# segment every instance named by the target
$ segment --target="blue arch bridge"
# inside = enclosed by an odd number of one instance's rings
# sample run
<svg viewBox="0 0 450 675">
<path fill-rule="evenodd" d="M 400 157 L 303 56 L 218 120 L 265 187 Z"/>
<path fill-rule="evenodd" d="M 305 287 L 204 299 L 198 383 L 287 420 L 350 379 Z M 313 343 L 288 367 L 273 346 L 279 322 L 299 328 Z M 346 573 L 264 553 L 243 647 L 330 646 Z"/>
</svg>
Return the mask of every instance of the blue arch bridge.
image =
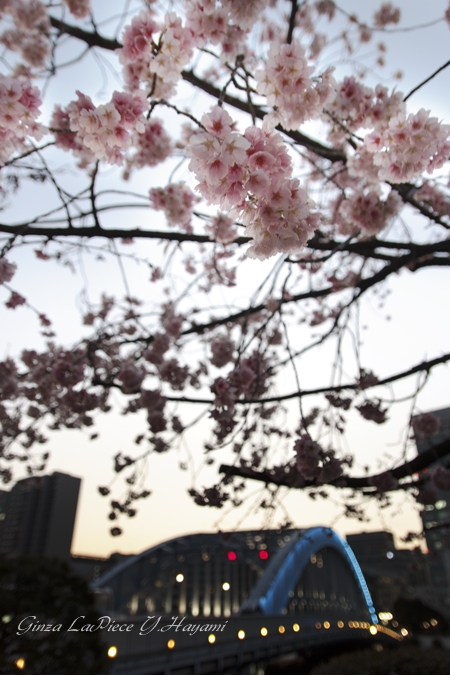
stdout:
<svg viewBox="0 0 450 675">
<path fill-rule="evenodd" d="M 319 527 L 303 530 L 292 529 L 211 534 L 196 534 L 180 537 L 151 548 L 117 565 L 91 585 L 104 612 L 102 631 L 111 660 L 113 675 L 202 675 L 235 671 L 249 664 L 265 663 L 279 656 L 344 642 L 402 640 L 402 636 L 379 623 L 365 579 L 350 546 L 329 528 Z"/>
</svg>

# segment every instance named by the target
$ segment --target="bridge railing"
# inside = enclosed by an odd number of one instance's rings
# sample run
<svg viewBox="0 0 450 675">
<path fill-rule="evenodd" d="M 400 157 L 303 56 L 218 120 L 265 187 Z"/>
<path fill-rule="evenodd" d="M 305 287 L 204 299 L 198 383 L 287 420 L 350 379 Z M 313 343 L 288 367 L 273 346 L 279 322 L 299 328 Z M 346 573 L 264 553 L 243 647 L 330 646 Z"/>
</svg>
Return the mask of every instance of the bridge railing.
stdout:
<svg viewBox="0 0 450 675">
<path fill-rule="evenodd" d="M 153 616 L 119 620 L 102 630 L 107 649 L 114 662 L 112 674 L 149 675 L 160 673 L 168 673 L 182 667 L 202 663 L 202 672 L 219 673 L 223 668 L 232 667 L 321 644 L 343 641 L 373 638 L 380 634 L 380 628 L 360 619 L 316 619 L 312 617 L 299 619 L 291 616 L 275 616 L 247 615 L 232 617 L 213 617 L 207 618 Z M 391 631 L 396 639 L 403 639 Z"/>
</svg>

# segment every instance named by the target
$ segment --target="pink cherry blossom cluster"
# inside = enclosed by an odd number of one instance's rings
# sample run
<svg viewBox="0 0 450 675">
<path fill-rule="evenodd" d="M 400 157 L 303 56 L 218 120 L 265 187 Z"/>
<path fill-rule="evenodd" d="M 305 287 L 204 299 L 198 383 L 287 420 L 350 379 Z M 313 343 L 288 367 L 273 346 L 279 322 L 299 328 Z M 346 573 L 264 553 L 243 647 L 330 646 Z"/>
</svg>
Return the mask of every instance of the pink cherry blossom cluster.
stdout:
<svg viewBox="0 0 450 675">
<path fill-rule="evenodd" d="M 381 401 L 377 400 L 372 401 L 367 401 L 355 407 L 360 413 L 364 419 L 372 421 L 378 424 L 382 424 L 386 422 L 387 418 L 387 410 L 381 407 Z"/>
<path fill-rule="evenodd" d="M 419 440 L 421 440 L 427 437 L 435 435 L 438 431 L 440 426 L 440 422 L 438 418 L 432 413 L 424 413 L 424 414 L 414 417 L 412 421 L 412 424 L 415 434 Z"/>
<path fill-rule="evenodd" d="M 356 233 L 360 231 L 365 235 L 373 236 L 381 232 L 398 212 L 403 204 L 401 197 L 392 189 L 386 200 L 381 199 L 380 190 L 375 187 L 363 193 L 354 192 L 346 199 L 342 200 L 339 210 L 336 216 L 336 222 L 339 232 L 346 236 Z"/>
<path fill-rule="evenodd" d="M 432 211 L 432 212 L 441 217 L 445 216 L 450 217 L 450 196 L 442 190 L 439 186 L 429 181 L 425 181 L 419 190 L 414 193 L 414 198 Z"/>
<path fill-rule="evenodd" d="M 164 414 L 166 399 L 161 394 L 160 390 L 147 390 L 143 389 L 137 402 L 138 408 L 142 408 L 147 410 L 147 418 L 151 431 L 155 434 L 165 430 L 167 426 L 167 421 Z"/>
<path fill-rule="evenodd" d="M 297 470 L 301 477 L 306 480 L 324 483 L 332 481 L 342 475 L 342 462 L 335 457 L 333 451 L 326 451 L 315 441 L 307 434 L 302 434 L 300 438 L 295 441 L 294 450 L 296 453 L 296 464 Z"/>
<path fill-rule="evenodd" d="M 71 14 L 78 18 L 84 18 L 89 16 L 91 7 L 90 6 L 90 0 L 63 0 L 64 4 L 67 6 Z"/>
<path fill-rule="evenodd" d="M 265 123 L 274 126 L 279 123 L 286 129 L 296 129 L 305 121 L 317 118 L 322 112 L 324 107 L 334 94 L 335 81 L 332 75 L 333 69 L 329 68 L 317 78 L 312 79 L 313 67 L 308 65 L 304 48 L 297 41 L 290 44 L 271 44 L 264 70 L 256 70 L 255 77 L 258 82 L 257 89 L 258 93 L 265 95 L 269 106 L 276 107 L 276 112 L 270 113 L 265 119 Z"/>
<path fill-rule="evenodd" d="M 7 283 L 12 279 L 17 269 L 17 265 L 8 261 L 5 257 L 0 257 L 0 285 Z"/>
<path fill-rule="evenodd" d="M 229 495 L 225 492 L 221 486 L 213 486 L 208 488 L 204 488 L 202 492 L 200 492 L 192 488 L 188 492 L 193 498 L 195 503 L 200 506 L 208 506 L 218 508 L 222 508 L 225 502 L 229 500 Z"/>
<path fill-rule="evenodd" d="M 239 54 L 245 53 L 244 39 L 252 27 L 256 18 L 267 3 L 267 0 L 249 0 L 244 3 L 239 0 L 223 0 L 220 5 L 214 0 L 187 0 L 186 7 L 187 26 L 195 37 L 196 45 L 202 47 L 209 43 L 221 46 L 220 58 L 222 62 L 233 63 Z"/>
<path fill-rule="evenodd" d="M 131 24 L 125 28 L 122 38 L 123 47 L 118 50 L 119 58 L 124 67 L 124 78 L 129 88 L 133 90 L 139 88 L 141 82 L 145 83 L 147 92 L 151 92 L 153 97 L 169 98 L 174 92 L 174 84 L 179 80 L 182 70 L 189 62 L 192 56 L 194 43 L 192 32 L 189 28 L 183 27 L 181 19 L 173 12 L 166 15 L 163 24 L 156 23 L 152 10 L 148 9 L 141 11 L 139 15 L 133 18 Z M 153 76 L 158 76 L 160 81 L 157 86 Z"/>
<path fill-rule="evenodd" d="M 345 77 L 338 87 L 334 98 L 327 106 L 327 111 L 334 124 L 329 134 L 330 140 L 336 143 L 342 142 L 348 135 L 348 131 L 354 132 L 364 128 L 385 128 L 391 118 L 404 113 L 406 109 L 402 93 L 394 92 L 389 95 L 387 88 L 379 84 L 373 89 L 364 85 L 353 77 Z"/>
<path fill-rule="evenodd" d="M 238 237 L 238 232 L 233 220 L 226 214 L 219 212 L 211 221 L 211 223 L 205 226 L 206 231 L 210 234 L 211 238 L 215 241 L 222 244 L 227 244 L 232 242 Z"/>
<path fill-rule="evenodd" d="M 137 150 L 128 161 L 130 167 L 141 168 L 148 166 L 152 167 L 166 160 L 171 154 L 173 147 L 171 139 L 164 127 L 163 121 L 161 119 L 154 117 L 144 121 L 144 129 L 141 133 L 135 132 L 133 139 L 133 150 Z"/>
<path fill-rule="evenodd" d="M 382 4 L 380 8 L 374 15 L 374 26 L 378 28 L 383 28 L 390 24 L 399 24 L 401 14 L 399 9 L 394 7 L 391 2 L 387 2 Z"/>
<path fill-rule="evenodd" d="M 149 192 L 152 209 L 164 211 L 168 224 L 173 227 L 178 226 L 185 231 L 190 233 L 193 232 L 191 221 L 194 205 L 198 199 L 185 183 L 181 182 L 177 183 L 172 183 L 163 188 L 152 188 Z"/>
<path fill-rule="evenodd" d="M 434 117 L 429 117 L 429 112 L 422 109 L 415 114 L 411 114 L 407 117 L 403 114 L 390 119 L 387 127 L 383 130 L 376 130 L 365 137 L 365 144 L 368 150 L 374 154 L 374 164 L 380 167 L 378 173 L 379 179 L 397 183 L 408 182 L 414 180 L 424 171 L 431 173 L 436 169 L 442 167 L 449 158 L 450 154 L 450 126 L 442 124 Z"/>
<path fill-rule="evenodd" d="M 26 147 L 27 136 L 31 136 L 38 140 L 44 135 L 45 128 L 37 122 L 40 111 L 41 100 L 39 90 L 28 81 L 16 78 L 6 77 L 0 74 L 0 162 L 4 163 L 17 151 Z"/>
<path fill-rule="evenodd" d="M 142 113 L 148 108 L 145 97 L 140 91 L 133 94 L 115 91 L 110 102 L 96 107 L 90 97 L 77 91 L 78 100 L 71 102 L 65 110 L 57 106 L 50 123 L 55 134 L 56 144 L 64 149 L 69 149 L 86 164 L 95 160 L 102 160 L 114 164 L 122 164 L 124 159 L 124 153 L 131 144 L 135 132 L 145 134 L 146 129 Z"/>
<path fill-rule="evenodd" d="M 144 368 L 137 367 L 134 363 L 130 362 L 122 367 L 117 377 L 121 384 L 122 391 L 126 394 L 136 393 L 140 391 L 141 385 L 146 375 Z"/>
<path fill-rule="evenodd" d="M 5 302 L 5 306 L 9 309 L 15 309 L 20 306 L 26 304 L 26 298 L 25 298 L 20 294 L 14 291 L 11 294 L 10 298 Z"/>
<path fill-rule="evenodd" d="M 149 347 L 143 352 L 143 355 L 146 360 L 156 365 L 162 363 L 164 355 L 169 349 L 171 344 L 171 340 L 167 334 L 158 332 L 153 336 L 153 340 Z"/>
<path fill-rule="evenodd" d="M 167 334 L 171 338 L 175 340 L 180 337 L 184 319 L 183 315 L 177 312 L 173 302 L 170 301 L 162 305 L 161 325 Z"/>
<path fill-rule="evenodd" d="M 315 8 L 318 14 L 327 16 L 328 20 L 330 21 L 334 18 L 336 10 L 336 6 L 333 0 L 316 0 L 315 4 Z"/>
<path fill-rule="evenodd" d="M 253 237 L 254 243 L 247 252 L 250 257 L 265 259 L 277 253 L 291 253 L 300 251 L 319 225 L 319 215 L 312 212 L 313 204 L 305 190 L 301 189 L 298 180 L 292 178 L 291 161 L 280 134 L 250 126 L 243 135 L 231 130 L 233 122 L 229 114 L 217 105 L 210 113 L 203 116 L 201 121 L 206 130 L 192 134 L 187 148 L 192 157 L 189 167 L 196 175 L 199 182 L 197 188 L 208 203 L 218 203 L 221 208 L 233 208 L 232 214 L 247 226 L 247 235 Z"/>
<path fill-rule="evenodd" d="M 189 368 L 186 366 L 181 366 L 179 362 L 176 358 L 170 358 L 158 365 L 158 372 L 160 380 L 169 383 L 173 390 L 180 391 L 184 389 L 189 375 Z"/>
<path fill-rule="evenodd" d="M 234 342 L 226 335 L 219 335 L 214 338 L 211 343 L 212 358 L 210 360 L 211 364 L 218 368 L 220 368 L 226 365 L 233 360 L 233 356 L 235 348 Z"/>
<path fill-rule="evenodd" d="M 26 1 L 22 0 L 14 0 L 14 2 L 3 2 L 0 11 L 0 15 L 8 11 L 14 23 L 14 27 L 6 30 L 0 35 L 0 42 L 9 50 L 19 52 L 26 63 L 30 66 L 39 68 L 44 65 L 50 53 L 51 46 L 49 41 L 50 23 L 45 5 L 39 0 Z"/>
<path fill-rule="evenodd" d="M 107 404 L 108 392 L 96 393 L 87 391 L 83 386 L 83 381 L 87 364 L 85 349 L 76 349 L 72 351 L 63 350 L 50 343 L 46 352 L 40 353 L 33 350 L 23 350 L 21 357 L 22 365 L 20 377 L 17 368 L 8 360 L 0 365 L 0 397 L 8 390 L 8 398 L 20 396 L 30 403 L 25 414 L 34 420 L 41 419 L 46 412 L 51 410 L 53 418 L 51 429 L 68 428 L 79 428 L 93 425 L 92 417 L 87 413 L 98 408 L 106 412 L 108 408 Z M 3 436 L 7 437 L 24 433 L 26 437 L 21 444 L 28 448 L 35 443 L 45 442 L 44 438 L 40 435 L 27 423 L 21 427 L 21 421 L 25 413 L 8 416 L 9 422 L 4 419 Z M 16 380 L 15 388 L 11 389 L 13 375 Z M 8 377 L 4 378 L 5 370 Z"/>
<path fill-rule="evenodd" d="M 236 400 L 241 396 L 257 398 L 266 392 L 269 384 L 269 376 L 267 359 L 262 355 L 255 351 L 250 357 L 242 360 L 229 374 L 227 378 L 219 377 L 215 379 L 211 389 L 215 395 L 215 399 L 214 404 L 216 408 L 222 408 L 231 412 L 233 411 Z"/>
</svg>

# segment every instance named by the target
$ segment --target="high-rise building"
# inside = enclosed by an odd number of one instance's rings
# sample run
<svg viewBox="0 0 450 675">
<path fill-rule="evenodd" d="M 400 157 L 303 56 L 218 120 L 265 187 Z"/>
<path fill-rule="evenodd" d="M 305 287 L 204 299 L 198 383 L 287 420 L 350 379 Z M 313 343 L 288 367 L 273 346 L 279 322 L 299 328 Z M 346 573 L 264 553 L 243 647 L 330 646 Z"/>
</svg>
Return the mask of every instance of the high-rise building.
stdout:
<svg viewBox="0 0 450 675">
<path fill-rule="evenodd" d="M 0 553 L 12 556 L 43 556 L 69 559 L 81 479 L 59 472 L 54 472 L 52 475 L 26 478 L 17 482 L 10 492 L 3 492 L 0 496 Z"/>
<path fill-rule="evenodd" d="M 441 587 L 450 587 L 450 492 L 437 492 L 437 499 L 435 503 L 425 505 L 421 513 L 425 536 L 429 554 L 429 576 L 431 584 Z M 431 411 L 439 422 L 439 427 L 436 433 L 421 439 L 416 433 L 416 447 L 419 455 L 450 438 L 450 408 Z M 435 461 L 431 468 L 438 465 L 449 468 L 449 457 Z"/>
<path fill-rule="evenodd" d="M 364 532 L 347 536 L 347 542 L 351 546 L 365 577 L 375 604 L 379 611 L 392 611 L 396 600 L 400 597 L 407 598 L 412 598 L 416 596 L 416 589 L 426 584 L 426 576 L 425 565 L 426 557 L 419 550 L 397 549 L 391 533 L 384 531 Z"/>
</svg>

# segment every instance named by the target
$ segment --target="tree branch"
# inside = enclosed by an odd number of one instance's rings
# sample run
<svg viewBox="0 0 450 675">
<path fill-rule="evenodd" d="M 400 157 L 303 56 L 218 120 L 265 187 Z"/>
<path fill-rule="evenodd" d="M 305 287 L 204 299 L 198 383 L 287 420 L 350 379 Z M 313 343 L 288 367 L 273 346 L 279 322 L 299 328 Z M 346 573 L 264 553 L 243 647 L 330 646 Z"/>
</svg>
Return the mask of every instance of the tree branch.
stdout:
<svg viewBox="0 0 450 675">
<path fill-rule="evenodd" d="M 258 471 L 248 467 L 239 467 L 222 464 L 218 471 L 228 476 L 234 476 L 280 486 L 285 486 L 291 488 L 302 489 L 324 485 L 328 485 L 338 488 L 349 488 L 359 490 L 365 490 L 369 489 L 374 493 L 378 492 L 372 482 L 385 473 L 362 477 L 343 476 L 326 484 L 318 483 L 311 481 L 299 480 L 299 475 L 293 467 L 287 467 L 285 476 L 279 476 L 277 472 L 268 470 Z M 450 439 L 446 439 L 439 444 L 422 453 L 412 460 L 401 465 L 391 471 L 393 477 L 398 480 L 405 478 L 428 468 L 440 459 L 447 457 L 450 453 Z M 407 484 L 408 489 L 420 486 L 420 481 Z"/>
</svg>

